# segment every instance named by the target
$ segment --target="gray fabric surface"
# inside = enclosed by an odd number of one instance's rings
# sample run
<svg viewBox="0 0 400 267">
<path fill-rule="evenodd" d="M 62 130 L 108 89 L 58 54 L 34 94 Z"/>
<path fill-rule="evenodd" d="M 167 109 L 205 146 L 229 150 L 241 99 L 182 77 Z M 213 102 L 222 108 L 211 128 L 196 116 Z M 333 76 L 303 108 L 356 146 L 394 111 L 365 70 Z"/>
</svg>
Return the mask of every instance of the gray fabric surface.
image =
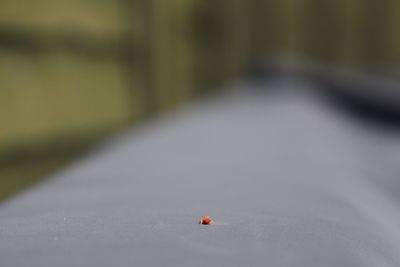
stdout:
<svg viewBox="0 0 400 267">
<path fill-rule="evenodd" d="M 400 266 L 400 230 L 399 193 L 400 147 L 399 136 L 393 132 L 361 124 L 336 109 L 317 95 L 298 88 L 311 85 L 296 83 L 276 83 L 268 86 L 294 89 L 279 93 L 247 90 L 234 90 L 209 101 L 205 101 L 120 135 L 57 175 L 0 206 L 0 267 L 125 266 L 292 266 L 302 267 L 323 266 L 335 267 L 341 266 Z M 197 225 L 198 220 L 205 215 L 213 216 L 217 224 L 210 226 Z"/>
</svg>

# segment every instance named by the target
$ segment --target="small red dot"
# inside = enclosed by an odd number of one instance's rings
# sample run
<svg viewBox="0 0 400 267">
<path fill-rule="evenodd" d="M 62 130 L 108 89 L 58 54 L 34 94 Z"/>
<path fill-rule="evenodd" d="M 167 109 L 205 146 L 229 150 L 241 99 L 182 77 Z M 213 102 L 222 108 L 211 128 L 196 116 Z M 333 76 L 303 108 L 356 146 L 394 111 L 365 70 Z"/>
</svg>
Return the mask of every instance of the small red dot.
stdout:
<svg viewBox="0 0 400 267">
<path fill-rule="evenodd" d="M 208 225 L 214 224 L 214 223 L 213 219 L 209 216 L 206 216 L 202 218 L 201 219 L 199 222 L 199 224 Z"/>
</svg>

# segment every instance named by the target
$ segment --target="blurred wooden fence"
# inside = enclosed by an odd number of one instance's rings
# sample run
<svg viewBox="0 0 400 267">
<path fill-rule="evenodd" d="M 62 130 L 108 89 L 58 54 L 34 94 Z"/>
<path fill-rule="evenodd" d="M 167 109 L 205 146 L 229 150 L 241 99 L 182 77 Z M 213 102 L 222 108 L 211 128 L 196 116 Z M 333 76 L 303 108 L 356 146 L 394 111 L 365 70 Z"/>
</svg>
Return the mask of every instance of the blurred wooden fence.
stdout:
<svg viewBox="0 0 400 267">
<path fill-rule="evenodd" d="M 95 137 L 190 99 L 194 96 L 225 81 L 236 77 L 253 62 L 262 56 L 286 54 L 351 68 L 364 69 L 377 66 L 389 71 L 396 71 L 400 61 L 400 2 L 396 0 L 369 1 L 365 0 L 215 0 L 211 1 L 193 0 L 69 0 L 1 0 L 0 8 L 0 163 L 7 166 L 13 158 L 25 162 L 38 157 L 40 153 L 51 158 L 61 152 L 78 150 Z"/>
</svg>

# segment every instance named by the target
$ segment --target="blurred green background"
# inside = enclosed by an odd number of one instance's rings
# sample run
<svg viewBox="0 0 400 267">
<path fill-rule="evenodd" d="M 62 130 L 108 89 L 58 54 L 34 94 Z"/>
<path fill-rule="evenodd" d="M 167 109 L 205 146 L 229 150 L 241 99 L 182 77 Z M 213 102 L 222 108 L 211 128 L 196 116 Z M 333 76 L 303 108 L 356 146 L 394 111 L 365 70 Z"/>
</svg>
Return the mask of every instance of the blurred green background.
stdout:
<svg viewBox="0 0 400 267">
<path fill-rule="evenodd" d="M 238 78 L 248 67 L 261 58 L 271 56 L 290 56 L 341 68 L 362 71 L 373 70 L 398 75 L 400 58 L 400 2 L 396 0 L 366 1 L 358 0 L 225 0 L 37 0 L 1 0 L 0 8 L 0 201 L 70 162 L 93 145 L 115 131 L 186 102 L 219 86 L 223 82 Z"/>
</svg>

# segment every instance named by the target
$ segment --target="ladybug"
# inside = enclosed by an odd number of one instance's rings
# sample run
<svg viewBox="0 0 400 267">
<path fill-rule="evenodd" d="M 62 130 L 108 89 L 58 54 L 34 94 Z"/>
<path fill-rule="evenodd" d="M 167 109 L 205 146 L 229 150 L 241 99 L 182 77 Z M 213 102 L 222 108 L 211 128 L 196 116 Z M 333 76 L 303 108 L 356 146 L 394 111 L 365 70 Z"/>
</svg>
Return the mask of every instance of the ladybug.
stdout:
<svg viewBox="0 0 400 267">
<path fill-rule="evenodd" d="M 205 216 L 204 218 L 203 216 L 199 222 L 199 224 L 206 225 L 210 225 L 214 224 L 214 223 L 213 219 L 209 216 Z"/>
</svg>

